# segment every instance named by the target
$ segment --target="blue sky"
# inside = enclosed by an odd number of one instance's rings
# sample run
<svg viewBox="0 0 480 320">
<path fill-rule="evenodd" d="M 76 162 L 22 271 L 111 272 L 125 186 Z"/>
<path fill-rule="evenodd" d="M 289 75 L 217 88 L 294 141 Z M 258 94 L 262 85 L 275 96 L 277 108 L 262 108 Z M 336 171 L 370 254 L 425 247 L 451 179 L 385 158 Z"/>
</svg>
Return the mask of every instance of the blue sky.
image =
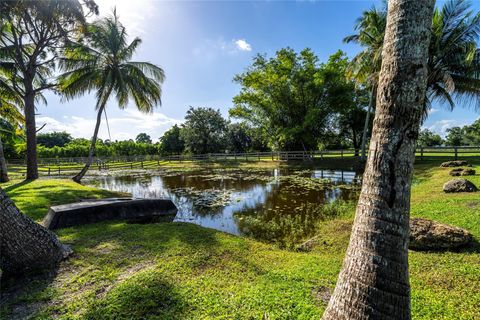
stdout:
<svg viewBox="0 0 480 320">
<path fill-rule="evenodd" d="M 138 61 L 150 61 L 165 69 L 166 80 L 163 86 L 162 105 L 149 115 L 140 114 L 133 105 L 124 110 L 119 110 L 113 98 L 109 101 L 107 109 L 112 140 L 134 138 L 139 132 L 147 132 L 155 141 L 175 123 L 181 123 L 189 106 L 218 108 L 227 118 L 232 99 L 240 88 L 231 81 L 234 75 L 243 71 L 257 53 L 265 53 L 270 56 L 283 47 L 289 46 L 298 51 L 306 47 L 312 48 L 323 62 L 340 48 L 352 58 L 361 48 L 355 45 L 342 43 L 342 38 L 354 32 L 354 23 L 361 13 L 379 1 L 356 0 L 320 1 L 269 1 L 265 2 L 227 1 L 183 1 L 125 0 L 97 0 L 101 15 L 109 14 L 114 5 L 130 36 L 140 36 L 143 42 L 134 58 Z M 38 126 L 47 123 L 42 132 L 65 130 L 75 137 L 91 137 L 95 121 L 95 100 L 92 94 L 65 103 L 52 93 L 47 93 L 48 105 L 38 107 Z M 480 117 L 480 113 L 459 106 L 453 113 L 434 103 L 434 108 L 424 126 L 442 134 L 448 127 L 467 124 Z M 104 121 L 99 136 L 105 140 L 109 137 Z M 478 1 L 474 9 L 480 9 Z"/>
</svg>

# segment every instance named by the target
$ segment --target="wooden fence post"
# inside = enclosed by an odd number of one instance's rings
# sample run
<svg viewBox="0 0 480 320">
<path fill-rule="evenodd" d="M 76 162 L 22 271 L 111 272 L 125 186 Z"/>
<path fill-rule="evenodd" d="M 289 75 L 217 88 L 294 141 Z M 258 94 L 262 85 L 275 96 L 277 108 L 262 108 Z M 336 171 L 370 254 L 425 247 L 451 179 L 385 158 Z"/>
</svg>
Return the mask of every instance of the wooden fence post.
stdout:
<svg viewBox="0 0 480 320">
<path fill-rule="evenodd" d="M 51 169 L 49 166 L 48 171 L 48 176 L 52 175 L 51 174 Z"/>
<path fill-rule="evenodd" d="M 424 158 L 424 150 L 423 145 L 420 150 L 421 152 L 421 159 L 423 162 Z"/>
<path fill-rule="evenodd" d="M 458 147 L 454 147 L 455 160 L 458 160 Z"/>
</svg>

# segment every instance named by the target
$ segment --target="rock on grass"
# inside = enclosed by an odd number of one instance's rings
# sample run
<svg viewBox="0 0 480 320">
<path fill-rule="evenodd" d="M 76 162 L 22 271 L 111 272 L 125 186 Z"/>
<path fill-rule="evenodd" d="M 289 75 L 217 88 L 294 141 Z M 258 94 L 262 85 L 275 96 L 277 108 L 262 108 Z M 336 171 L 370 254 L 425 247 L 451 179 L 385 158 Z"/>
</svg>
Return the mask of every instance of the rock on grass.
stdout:
<svg viewBox="0 0 480 320">
<path fill-rule="evenodd" d="M 473 183 L 468 180 L 460 178 L 458 178 L 449 181 L 445 183 L 443 187 L 443 191 L 447 193 L 472 192 L 474 192 L 478 191 L 478 189 Z"/>
<path fill-rule="evenodd" d="M 469 168 L 458 168 L 451 170 L 449 174 L 452 176 L 469 176 L 477 174 L 475 173 L 477 172 L 473 169 Z"/>
<path fill-rule="evenodd" d="M 420 218 L 412 218 L 410 221 L 410 243 L 409 248 L 415 250 L 445 250 L 458 248 L 470 244 L 473 240 L 472 234 L 462 228 L 451 226 L 434 221 Z"/>
<path fill-rule="evenodd" d="M 461 160 L 457 160 L 453 161 L 450 161 L 444 162 L 439 166 L 444 167 L 456 167 L 467 166 L 469 165 L 467 161 Z"/>
</svg>

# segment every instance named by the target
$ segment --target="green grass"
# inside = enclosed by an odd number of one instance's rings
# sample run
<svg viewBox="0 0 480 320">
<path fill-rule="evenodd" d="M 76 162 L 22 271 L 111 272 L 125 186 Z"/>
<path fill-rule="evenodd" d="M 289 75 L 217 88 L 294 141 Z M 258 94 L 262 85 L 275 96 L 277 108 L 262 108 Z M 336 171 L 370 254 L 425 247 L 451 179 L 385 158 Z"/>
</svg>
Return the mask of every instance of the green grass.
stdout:
<svg viewBox="0 0 480 320">
<path fill-rule="evenodd" d="M 70 180 L 50 179 L 44 179 L 36 180 L 32 182 L 16 180 L 15 179 L 7 183 L 0 185 L 9 195 L 14 201 L 17 206 L 25 213 L 38 222 L 44 217 L 50 206 L 80 201 L 82 199 L 104 198 L 109 197 L 115 197 L 120 194 L 81 185 Z"/>
<path fill-rule="evenodd" d="M 193 225 L 180 223 L 142 225 L 113 222 L 66 229 L 58 231 L 59 238 L 73 247 L 75 255 L 63 263 L 56 277 L 30 282 L 11 304 L 3 307 L 3 313 L 15 312 L 12 316 L 35 309 L 35 319 L 61 318 L 66 319 L 285 319 L 318 319 L 326 306 L 316 298 L 314 292 L 324 287 L 333 288 L 347 246 L 353 213 L 347 213 L 340 218 L 324 222 L 319 230 L 321 244 L 308 253 L 281 250 L 274 246 Z M 425 252 L 410 252 L 410 265 L 413 319 L 480 319 L 480 251 L 477 244 L 473 249 L 456 252 L 429 253 Z M 449 181 L 448 170 L 439 168 L 437 163 L 417 165 L 412 197 L 412 215 L 429 218 L 470 230 L 480 240 L 480 194 L 444 194 L 441 189 L 444 182 Z M 23 211 L 37 220 L 41 219 L 49 205 L 74 201 L 79 198 L 110 196 L 103 191 L 84 187 L 65 180 L 41 180 L 18 186 L 15 182 L 6 187 L 8 193 Z M 480 175 L 467 178 L 480 187 Z M 480 173 L 480 167 L 478 162 L 476 168 Z"/>
</svg>

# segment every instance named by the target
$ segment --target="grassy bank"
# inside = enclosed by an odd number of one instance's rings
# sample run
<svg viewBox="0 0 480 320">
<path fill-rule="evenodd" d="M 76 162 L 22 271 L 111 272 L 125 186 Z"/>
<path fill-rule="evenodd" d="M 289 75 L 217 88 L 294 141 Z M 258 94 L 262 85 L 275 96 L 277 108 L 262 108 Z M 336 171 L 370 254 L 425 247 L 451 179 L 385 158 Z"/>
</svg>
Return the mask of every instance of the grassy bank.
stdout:
<svg viewBox="0 0 480 320">
<path fill-rule="evenodd" d="M 139 319 L 318 319 L 326 306 L 322 298 L 325 288 L 333 288 L 347 245 L 353 214 L 348 212 L 340 219 L 325 222 L 320 229 L 321 244 L 308 253 L 281 250 L 274 246 L 183 223 L 141 225 L 113 222 L 66 229 L 58 231 L 59 238 L 73 247 L 75 255 L 63 264 L 56 275 L 22 284 L 6 284 L 24 288 L 2 308 L 3 316 L 15 318 L 33 313 L 37 319 L 59 318 L 66 319 Z M 413 319 L 480 319 L 480 250 L 478 245 L 471 249 L 455 252 L 432 253 L 410 252 Z M 412 215 L 429 218 L 468 229 L 480 240 L 480 194 L 444 194 L 441 190 L 443 183 L 450 179 L 447 169 L 438 168 L 437 164 L 419 164 L 416 168 L 415 183 L 412 196 Z M 86 198 L 112 196 L 111 193 L 81 186 L 66 180 L 40 180 L 31 183 L 2 185 L 21 209 L 36 220 L 40 220 L 50 205 Z M 468 178 L 480 187 L 480 175 Z"/>
</svg>

